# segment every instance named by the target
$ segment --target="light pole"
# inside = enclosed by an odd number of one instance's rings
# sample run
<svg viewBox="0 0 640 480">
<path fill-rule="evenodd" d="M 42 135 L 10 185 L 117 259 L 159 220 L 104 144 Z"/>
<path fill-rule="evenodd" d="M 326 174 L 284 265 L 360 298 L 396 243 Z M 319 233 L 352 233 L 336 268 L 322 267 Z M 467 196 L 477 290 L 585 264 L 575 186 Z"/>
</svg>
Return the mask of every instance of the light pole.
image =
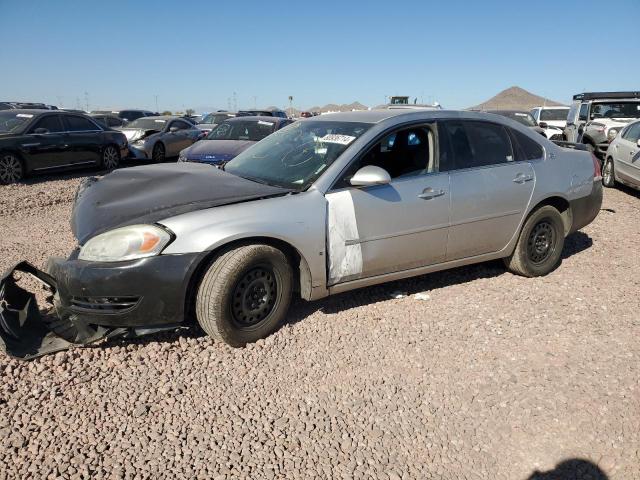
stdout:
<svg viewBox="0 0 640 480">
<path fill-rule="evenodd" d="M 292 117 L 293 117 L 293 109 L 292 104 L 293 100 L 293 96 L 289 96 L 288 98 L 289 102 L 289 116 Z"/>
</svg>

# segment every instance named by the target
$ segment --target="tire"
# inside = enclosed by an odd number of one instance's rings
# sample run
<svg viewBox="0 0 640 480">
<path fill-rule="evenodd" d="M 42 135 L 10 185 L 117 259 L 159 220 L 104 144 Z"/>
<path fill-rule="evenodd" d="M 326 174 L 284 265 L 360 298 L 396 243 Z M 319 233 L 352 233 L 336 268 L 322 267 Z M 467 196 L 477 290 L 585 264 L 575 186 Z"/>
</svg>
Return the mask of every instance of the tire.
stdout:
<svg viewBox="0 0 640 480">
<path fill-rule="evenodd" d="M 201 280 L 196 297 L 196 316 L 199 324 L 208 335 L 224 342 L 233 347 L 241 347 L 265 337 L 277 329 L 285 318 L 291 299 L 293 283 L 293 272 L 290 264 L 283 251 L 262 243 L 242 246 L 228 250 L 216 258 L 211 264 Z"/>
<path fill-rule="evenodd" d="M 108 145 L 103 149 L 102 157 L 101 166 L 108 170 L 112 170 L 118 167 L 120 163 L 120 154 L 117 148 L 113 145 Z"/>
<path fill-rule="evenodd" d="M 614 166 L 613 159 L 609 157 L 605 162 L 604 167 L 602 171 L 603 185 L 610 188 L 615 186 L 615 181 Z"/>
<path fill-rule="evenodd" d="M 565 238 L 564 233 L 564 223 L 560 212 L 552 206 L 544 206 L 532 212 L 522 228 L 518 242 L 512 255 L 504 260 L 506 266 L 513 273 L 527 277 L 543 276 L 551 272 L 559 265 Z"/>
<path fill-rule="evenodd" d="M 0 184 L 10 184 L 18 182 L 24 178 L 24 167 L 21 159 L 16 154 L 0 152 Z"/>
<path fill-rule="evenodd" d="M 154 145 L 152 152 L 152 160 L 157 163 L 161 163 L 165 161 L 166 157 L 166 151 L 164 145 L 160 142 L 159 142 Z"/>
</svg>

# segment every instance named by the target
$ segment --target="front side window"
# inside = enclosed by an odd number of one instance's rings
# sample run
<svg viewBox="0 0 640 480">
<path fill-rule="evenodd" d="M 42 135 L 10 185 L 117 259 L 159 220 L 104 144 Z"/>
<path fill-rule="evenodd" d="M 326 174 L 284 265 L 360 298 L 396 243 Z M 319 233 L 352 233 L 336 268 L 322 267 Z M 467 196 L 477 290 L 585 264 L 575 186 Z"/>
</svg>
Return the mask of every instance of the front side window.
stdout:
<svg viewBox="0 0 640 480">
<path fill-rule="evenodd" d="M 81 117 L 73 116 L 65 116 L 65 120 L 67 125 L 67 130 L 72 132 L 85 131 L 94 131 L 98 130 L 97 126 L 87 119 Z"/>
<path fill-rule="evenodd" d="M 346 172 L 334 186 L 334 188 L 345 188 L 350 186 L 350 180 L 360 168 L 371 165 L 379 167 L 387 171 L 392 179 L 415 176 L 435 172 L 434 134 L 430 126 L 424 125 L 399 130 L 386 135 L 348 168 Z"/>
<path fill-rule="evenodd" d="M 64 131 L 59 115 L 49 115 L 39 120 L 34 126 L 31 131 L 34 132 L 38 129 L 45 129 L 49 133 L 55 133 Z"/>
<path fill-rule="evenodd" d="M 359 137 L 371 127 L 369 123 L 333 121 L 313 121 L 296 122 L 285 129 L 277 131 L 238 155 L 225 166 L 225 170 L 235 175 L 258 182 L 276 185 L 300 191 L 307 188 Z"/>
<path fill-rule="evenodd" d="M 501 125 L 488 122 L 476 121 L 450 121 L 444 123 L 444 127 L 448 134 L 450 147 L 453 158 L 453 165 L 455 169 L 465 169 L 506 163 L 514 160 L 510 139 L 505 128 Z"/>
<path fill-rule="evenodd" d="M 170 128 L 176 127 L 179 130 L 184 130 L 192 128 L 190 127 L 192 126 L 186 123 L 187 122 L 179 121 L 178 120 L 171 123 Z"/>
<path fill-rule="evenodd" d="M 108 126 L 112 127 L 117 126 L 122 126 L 123 122 L 119 118 L 115 117 L 106 117 L 106 119 Z"/>
<path fill-rule="evenodd" d="M 640 122 L 637 123 L 633 124 L 626 130 L 626 131 L 622 137 L 626 140 L 636 143 L 640 137 Z"/>
</svg>

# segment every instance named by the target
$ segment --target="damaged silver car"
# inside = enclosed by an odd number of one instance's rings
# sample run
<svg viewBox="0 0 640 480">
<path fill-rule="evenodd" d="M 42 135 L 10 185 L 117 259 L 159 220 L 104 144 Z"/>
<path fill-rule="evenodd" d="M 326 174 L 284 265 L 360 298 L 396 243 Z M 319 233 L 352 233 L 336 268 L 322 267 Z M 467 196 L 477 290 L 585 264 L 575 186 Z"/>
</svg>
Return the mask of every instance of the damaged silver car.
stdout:
<svg viewBox="0 0 640 480">
<path fill-rule="evenodd" d="M 166 158 L 178 156 L 180 151 L 190 146 L 204 136 L 203 132 L 194 125 L 182 118 L 171 116 L 153 116 L 140 118 L 118 129 L 126 136 L 129 143 L 129 151 L 130 157 L 140 160 L 152 160 L 158 163 L 163 162 Z"/>
<path fill-rule="evenodd" d="M 484 261 L 503 259 L 509 271 L 530 277 L 548 274 L 560 263 L 565 236 L 589 224 L 598 214 L 602 200 L 602 185 L 598 160 L 585 150 L 562 148 L 510 118 L 474 112 L 384 110 L 333 114 L 298 122 L 258 142 L 220 169 L 194 163 L 151 165 L 119 170 L 81 184 L 74 206 L 71 226 L 79 247 L 66 259 L 52 259 L 43 273 L 24 263 L 17 269 L 35 275 L 50 288 L 56 315 L 40 319 L 34 296 L 18 285 L 12 270 L 1 280 L 1 336 L 10 354 L 26 358 L 64 347 L 61 343 L 82 344 L 119 335 L 137 335 L 187 325 L 193 318 L 210 336 L 237 347 L 267 336 L 285 321 L 294 294 L 308 301 L 375 284 Z"/>
</svg>

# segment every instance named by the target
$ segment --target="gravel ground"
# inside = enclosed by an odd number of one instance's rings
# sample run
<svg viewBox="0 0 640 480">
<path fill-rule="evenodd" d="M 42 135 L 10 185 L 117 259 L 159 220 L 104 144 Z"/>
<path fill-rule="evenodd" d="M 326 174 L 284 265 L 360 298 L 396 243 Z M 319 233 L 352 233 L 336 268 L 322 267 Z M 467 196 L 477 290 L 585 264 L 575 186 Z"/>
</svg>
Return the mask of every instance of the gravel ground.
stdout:
<svg viewBox="0 0 640 480">
<path fill-rule="evenodd" d="M 231 349 L 194 331 L 159 335 L 131 342 L 122 341 L 63 352 L 31 362 L 19 362 L 0 355 L 0 478 L 389 478 L 501 479 L 604 478 L 574 475 L 576 465 L 597 466 L 611 479 L 640 479 L 640 383 L 638 379 L 639 344 L 640 194 L 627 190 L 606 190 L 603 211 L 592 225 L 568 238 L 561 267 L 546 278 L 526 279 L 505 272 L 500 263 L 484 264 L 360 290 L 313 303 L 295 302 L 287 325 L 271 337 L 242 349 Z M 0 189 L 0 269 L 24 258 L 42 266 L 48 255 L 66 255 L 75 245 L 68 225 L 72 197 L 80 177 L 65 176 Z M 593 463 L 567 463 L 555 470 L 562 461 L 582 458 Z M 395 290 L 409 293 L 405 298 L 390 298 Z"/>
</svg>

